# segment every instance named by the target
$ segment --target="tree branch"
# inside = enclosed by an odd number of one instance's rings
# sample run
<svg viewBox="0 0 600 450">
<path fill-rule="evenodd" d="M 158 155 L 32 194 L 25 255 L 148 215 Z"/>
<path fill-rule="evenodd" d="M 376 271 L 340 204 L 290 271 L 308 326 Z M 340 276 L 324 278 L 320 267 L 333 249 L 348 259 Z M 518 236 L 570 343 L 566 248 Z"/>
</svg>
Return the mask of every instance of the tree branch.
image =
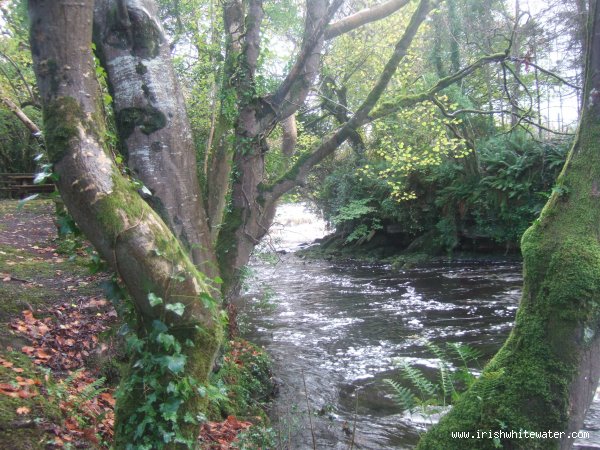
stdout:
<svg viewBox="0 0 600 450">
<path fill-rule="evenodd" d="M 292 156 L 294 152 L 297 141 L 297 128 L 295 116 L 291 115 L 285 119 L 280 122 L 280 126 L 282 130 L 282 143 L 281 150 L 283 154 L 288 157 Z"/>
<path fill-rule="evenodd" d="M 324 36 L 325 40 L 329 40 L 369 23 L 382 19 L 392 14 L 408 4 L 411 0 L 389 0 L 388 2 L 369 8 L 367 8 L 340 20 L 328 26 Z"/>
<path fill-rule="evenodd" d="M 581 91 L 582 87 L 572 83 L 563 78 L 557 74 L 553 72 L 543 68 L 542 67 L 526 58 L 511 57 L 506 59 L 510 61 L 523 63 L 527 66 L 531 66 L 543 73 L 556 79 L 562 83 L 572 88 Z"/>
<path fill-rule="evenodd" d="M 369 115 L 368 120 L 364 120 L 361 125 L 397 112 L 401 109 L 406 107 L 411 106 L 429 99 L 434 94 L 448 87 L 466 77 L 486 64 L 494 62 L 501 62 L 507 58 L 507 52 L 502 52 L 483 57 L 454 74 L 448 76 L 441 79 L 434 85 L 426 91 L 418 94 L 408 95 L 383 103 Z"/>
<path fill-rule="evenodd" d="M 41 132 L 38 126 L 11 100 L 0 92 L 0 101 L 5 104 L 8 109 L 30 130 L 33 135 L 37 137 L 41 136 Z"/>
<path fill-rule="evenodd" d="M 463 114 L 491 115 L 500 114 L 512 114 L 512 112 L 504 109 L 496 110 L 462 109 L 450 112 L 446 110 L 444 106 L 434 94 L 430 99 L 440 110 L 443 115 L 448 118 L 455 118 Z M 572 136 L 576 133 L 568 133 L 556 131 L 537 123 L 525 116 L 519 116 L 520 121 L 523 121 L 543 130 L 556 135 Z"/>
<path fill-rule="evenodd" d="M 303 182 L 309 171 L 312 167 L 334 152 L 350 135 L 354 133 L 357 127 L 369 121 L 367 117 L 385 90 L 396 71 L 399 64 L 407 53 L 410 46 L 420 26 L 425 19 L 432 6 L 430 0 L 421 0 L 403 35 L 397 43 L 393 53 L 387 62 L 376 84 L 353 116 L 341 127 L 328 138 L 312 153 L 298 160 L 286 175 L 267 190 L 266 195 L 270 201 L 275 201 L 289 190 Z"/>
<path fill-rule="evenodd" d="M 325 11 L 321 8 L 312 8 L 307 4 L 307 16 L 304 34 L 305 38 L 299 54 L 292 68 L 271 99 L 272 104 L 279 113 L 282 118 L 294 112 L 298 108 L 294 104 L 301 103 L 297 100 L 307 95 L 309 83 L 302 89 L 300 93 L 295 95 L 286 102 L 295 106 L 291 111 L 287 111 L 287 108 L 281 106 L 294 85 L 298 82 L 299 78 L 306 76 L 312 69 L 310 66 L 311 58 L 317 54 L 317 59 L 316 63 L 318 63 L 318 54 L 323 41 L 323 36 L 325 27 L 332 17 L 335 12 L 343 2 L 343 0 L 334 0 L 331 6 Z M 310 15 L 314 12 L 314 17 Z"/>
<path fill-rule="evenodd" d="M 245 35 L 243 49 L 243 54 L 245 58 L 245 64 L 246 76 L 244 82 L 249 83 L 253 80 L 256 71 L 256 67 L 260 51 L 260 32 L 262 21 L 264 14 L 262 4 L 262 0 L 250 0 L 249 2 L 248 11 L 245 20 Z"/>
<path fill-rule="evenodd" d="M 13 66 L 28 92 L 30 99 L 31 103 L 37 103 L 36 98 L 31 87 L 25 78 L 20 68 L 16 62 L 10 57 L 5 53 L 0 51 L 0 56 L 5 59 Z"/>
</svg>

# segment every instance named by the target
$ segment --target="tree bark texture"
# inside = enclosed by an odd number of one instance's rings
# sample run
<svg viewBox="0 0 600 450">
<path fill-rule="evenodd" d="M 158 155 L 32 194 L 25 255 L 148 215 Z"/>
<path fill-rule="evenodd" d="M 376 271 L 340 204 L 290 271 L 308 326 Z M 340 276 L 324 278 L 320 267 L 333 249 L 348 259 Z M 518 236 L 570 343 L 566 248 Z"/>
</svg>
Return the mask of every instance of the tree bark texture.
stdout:
<svg viewBox="0 0 600 450">
<path fill-rule="evenodd" d="M 138 315 L 139 336 L 143 337 L 158 319 L 165 324 L 178 341 L 194 343 L 193 347 L 181 344 L 186 375 L 193 376 L 200 383 L 206 382 L 222 337 L 217 304 L 210 298 L 213 293 L 204 276 L 199 273 L 174 235 L 157 214 L 144 202 L 131 182 L 122 176 L 105 147 L 101 98 L 91 49 L 93 0 L 29 0 L 31 26 L 30 40 L 35 71 L 42 100 L 46 143 L 50 159 L 58 176 L 57 185 L 65 204 L 81 229 L 103 257 L 121 277 L 131 296 Z M 147 386 L 137 385 L 122 395 L 117 405 L 116 448 L 124 448 L 123 443 L 133 443 L 135 427 L 144 420 L 145 414 L 140 408 L 151 404 L 150 395 L 154 391 Z M 192 395 L 182 402 L 180 411 L 201 412 L 206 401 L 198 395 Z M 196 439 L 198 425 L 180 422 L 179 431 L 191 439 Z M 164 386 L 181 377 L 168 372 L 163 375 Z M 163 298 L 163 304 L 150 304 L 149 292 Z M 159 394 L 152 409 L 159 410 L 162 398 Z M 179 315 L 171 307 L 182 304 L 184 308 Z"/>
<path fill-rule="evenodd" d="M 569 434 L 580 430 L 587 410 L 595 392 L 600 374 L 600 153 L 599 149 L 600 133 L 600 10 L 594 5 L 589 39 L 585 104 L 578 134 L 553 194 L 539 217 L 523 236 L 524 280 L 523 293 L 514 328 L 506 343 L 485 369 L 473 387 L 462 396 L 450 412 L 420 440 L 419 449 L 490 449 L 495 447 L 491 439 L 452 440 L 450 433 L 454 431 L 501 430 L 554 431 L 567 432 L 562 439 L 506 439 L 501 441 L 503 448 L 541 449 L 570 449 L 574 440 Z"/>
<path fill-rule="evenodd" d="M 128 166 L 152 193 L 147 200 L 173 231 L 200 270 L 212 278 L 218 273 L 202 195 L 200 191 L 195 147 L 183 97 L 172 66 L 170 46 L 160 23 L 156 6 L 153 0 L 97 0 L 95 10 L 95 41 L 108 75 L 121 144 Z"/>
</svg>

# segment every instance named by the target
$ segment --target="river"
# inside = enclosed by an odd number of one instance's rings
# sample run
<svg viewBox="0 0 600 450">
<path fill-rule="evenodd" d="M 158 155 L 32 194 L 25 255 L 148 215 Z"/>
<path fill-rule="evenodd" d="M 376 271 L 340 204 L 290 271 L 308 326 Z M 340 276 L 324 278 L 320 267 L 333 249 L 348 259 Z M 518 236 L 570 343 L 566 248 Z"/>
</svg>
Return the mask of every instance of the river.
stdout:
<svg viewBox="0 0 600 450">
<path fill-rule="evenodd" d="M 394 363 L 395 358 L 405 358 L 414 366 L 435 377 L 439 360 L 427 350 L 426 340 L 444 347 L 449 342 L 464 343 L 483 352 L 480 366 L 493 355 L 508 336 L 518 304 L 522 280 L 520 261 L 507 259 L 440 262 L 409 270 L 393 270 L 389 265 L 352 262 L 305 260 L 293 253 L 303 243 L 325 234 L 324 224 L 299 205 L 286 206 L 278 212 L 279 226 L 275 227 L 269 248 L 280 251 L 277 258 L 255 257 L 251 264 L 252 275 L 243 299 L 241 319 L 246 337 L 267 349 L 274 361 L 274 371 L 281 387 L 270 414 L 285 448 L 312 449 L 314 437 L 317 449 L 349 449 L 351 440 L 355 449 L 409 449 L 415 446 L 419 436 L 435 418 L 418 414 L 401 413 L 392 398 L 390 389 L 383 380 L 387 378 L 398 379 L 399 370 Z M 598 395 L 584 426 L 592 437 L 577 442 L 579 450 L 600 449 L 600 395 Z"/>
</svg>

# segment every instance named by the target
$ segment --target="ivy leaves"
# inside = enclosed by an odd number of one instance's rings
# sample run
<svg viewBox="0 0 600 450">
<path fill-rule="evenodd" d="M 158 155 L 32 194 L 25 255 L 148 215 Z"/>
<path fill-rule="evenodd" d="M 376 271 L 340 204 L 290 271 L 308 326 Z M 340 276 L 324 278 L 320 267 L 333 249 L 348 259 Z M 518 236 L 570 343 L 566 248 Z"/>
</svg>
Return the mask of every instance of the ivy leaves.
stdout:
<svg viewBox="0 0 600 450">
<path fill-rule="evenodd" d="M 155 294 L 151 292 L 151 293 L 148 294 L 148 298 L 150 305 L 150 306 L 154 307 L 163 304 L 163 300 Z"/>
<path fill-rule="evenodd" d="M 165 307 L 166 310 L 172 312 L 178 316 L 182 316 L 185 310 L 185 305 L 179 302 L 171 304 L 167 304 Z"/>
<path fill-rule="evenodd" d="M 146 393 L 139 405 L 133 405 L 133 412 L 121 422 L 120 426 L 128 428 L 127 434 L 135 439 L 127 448 L 145 448 L 160 449 L 171 443 L 181 443 L 191 448 L 194 444 L 182 431 L 185 424 L 198 424 L 201 418 L 194 417 L 182 406 L 196 397 L 201 398 L 205 387 L 193 377 L 184 375 L 189 358 L 184 352 L 186 347 L 194 346 L 190 338 L 182 342 L 174 333 L 173 329 L 161 320 L 154 320 L 146 336 L 129 335 L 127 339 L 128 349 L 133 356 L 132 373 L 119 389 L 118 398 L 121 404 L 126 403 L 129 394 L 141 389 Z M 179 303 L 165 305 L 165 309 L 177 314 L 183 314 L 186 305 Z M 155 306 L 163 304 L 163 300 L 154 294 L 148 294 L 148 301 Z"/>
<path fill-rule="evenodd" d="M 164 310 L 171 312 L 180 317 L 184 314 L 186 307 L 183 303 L 179 302 L 174 303 L 169 303 L 165 305 Z M 148 300 L 151 307 L 159 306 L 165 303 L 162 298 L 151 292 L 148 295 Z"/>
</svg>

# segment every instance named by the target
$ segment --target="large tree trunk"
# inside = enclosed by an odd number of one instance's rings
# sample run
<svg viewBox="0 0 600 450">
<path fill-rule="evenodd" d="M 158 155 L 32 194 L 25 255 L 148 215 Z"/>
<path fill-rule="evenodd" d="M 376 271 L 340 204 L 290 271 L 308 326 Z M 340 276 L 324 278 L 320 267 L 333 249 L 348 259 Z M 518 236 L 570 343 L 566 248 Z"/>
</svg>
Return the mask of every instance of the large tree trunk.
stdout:
<svg viewBox="0 0 600 450">
<path fill-rule="evenodd" d="M 154 210 L 158 212 L 190 254 L 194 262 L 201 271 L 212 277 L 218 274 L 209 227 L 199 186 L 196 152 L 184 100 L 172 67 L 170 46 L 158 18 L 156 5 L 153 0 L 97 0 L 95 8 L 95 41 L 108 75 L 108 79 L 114 101 L 117 127 L 120 135 L 121 145 L 130 169 L 153 193 L 147 200 Z"/>
<path fill-rule="evenodd" d="M 487 366 L 476 384 L 464 394 L 450 412 L 419 443 L 419 449 L 480 449 L 495 448 L 493 439 L 452 439 L 451 432 L 466 431 L 476 434 L 477 430 L 542 432 L 546 430 L 567 432 L 559 439 L 528 439 L 516 437 L 501 439 L 503 448 L 546 449 L 554 448 L 569 449 L 574 441 L 570 433 L 578 431 L 595 392 L 600 373 L 600 101 L 600 11 L 595 4 L 591 14 L 592 31 L 589 43 L 585 104 L 577 137 L 553 194 L 539 218 L 523 236 L 524 278 L 523 294 L 514 329 L 504 346 Z"/>
<path fill-rule="evenodd" d="M 106 147 L 102 106 L 91 47 L 93 0 L 29 0 L 31 22 L 31 45 L 34 67 L 43 104 L 45 134 L 48 152 L 58 178 L 57 186 L 67 207 L 79 226 L 103 257 L 121 277 L 131 295 L 137 315 L 138 334 L 135 357 L 144 360 L 144 364 L 133 364 L 123 386 L 117 405 L 116 448 L 156 441 L 151 448 L 159 448 L 167 435 L 172 437 L 167 447 L 176 448 L 175 439 L 192 441 L 196 439 L 198 428 L 194 417 L 205 408 L 205 401 L 193 387 L 207 381 L 221 337 L 218 307 L 211 297 L 212 292 L 204 276 L 198 272 L 173 234 L 157 214 L 141 199 L 132 183 L 121 175 Z M 184 380 L 188 383 L 188 391 L 179 388 Z M 164 404 L 169 406 L 169 414 L 164 413 Z"/>
</svg>

